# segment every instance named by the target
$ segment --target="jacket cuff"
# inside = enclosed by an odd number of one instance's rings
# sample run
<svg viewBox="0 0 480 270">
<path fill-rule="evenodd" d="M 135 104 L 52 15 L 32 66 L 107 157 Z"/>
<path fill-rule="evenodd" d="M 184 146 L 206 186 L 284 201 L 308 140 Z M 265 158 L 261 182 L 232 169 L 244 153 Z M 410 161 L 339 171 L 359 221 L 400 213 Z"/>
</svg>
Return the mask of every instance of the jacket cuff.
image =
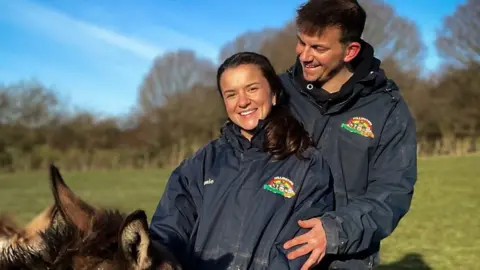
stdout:
<svg viewBox="0 0 480 270">
<path fill-rule="evenodd" d="M 338 255 L 341 248 L 341 247 L 345 245 L 346 241 L 340 237 L 340 233 L 341 229 L 340 225 L 336 220 L 329 216 L 324 216 L 320 218 L 326 235 L 326 254 L 333 255 Z"/>
</svg>

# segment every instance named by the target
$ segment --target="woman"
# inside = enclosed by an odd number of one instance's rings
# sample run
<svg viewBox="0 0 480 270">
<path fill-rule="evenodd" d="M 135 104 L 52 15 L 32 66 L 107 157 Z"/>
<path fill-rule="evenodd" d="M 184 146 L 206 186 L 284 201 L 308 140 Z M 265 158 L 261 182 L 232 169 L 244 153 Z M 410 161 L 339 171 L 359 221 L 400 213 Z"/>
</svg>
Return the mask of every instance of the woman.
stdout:
<svg viewBox="0 0 480 270">
<path fill-rule="evenodd" d="M 333 192 L 330 186 L 330 171 L 317 150 L 311 146 L 311 140 L 299 122 L 290 114 L 289 110 L 276 103 L 281 100 L 282 85 L 268 59 L 256 53 L 242 52 L 229 57 L 219 68 L 217 74 L 217 85 L 223 100 L 229 120 L 222 128 L 220 137 L 212 141 L 183 162 L 172 174 L 152 220 L 150 227 L 152 242 L 171 251 L 186 269 L 300 269 L 308 256 L 289 261 L 282 246 L 284 242 L 306 231 L 297 225 L 298 220 L 320 216 L 325 212 L 333 209 Z"/>
</svg>

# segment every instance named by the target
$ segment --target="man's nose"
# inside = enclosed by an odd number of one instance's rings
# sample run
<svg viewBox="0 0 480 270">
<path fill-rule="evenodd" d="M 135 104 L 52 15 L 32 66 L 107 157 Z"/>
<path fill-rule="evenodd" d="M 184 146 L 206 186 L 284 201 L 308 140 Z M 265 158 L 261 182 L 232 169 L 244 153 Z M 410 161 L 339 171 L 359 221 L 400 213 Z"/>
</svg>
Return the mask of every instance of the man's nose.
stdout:
<svg viewBox="0 0 480 270">
<path fill-rule="evenodd" d="M 305 46 L 299 56 L 299 60 L 303 62 L 308 62 L 313 61 L 313 56 L 311 52 L 311 48 Z"/>
</svg>

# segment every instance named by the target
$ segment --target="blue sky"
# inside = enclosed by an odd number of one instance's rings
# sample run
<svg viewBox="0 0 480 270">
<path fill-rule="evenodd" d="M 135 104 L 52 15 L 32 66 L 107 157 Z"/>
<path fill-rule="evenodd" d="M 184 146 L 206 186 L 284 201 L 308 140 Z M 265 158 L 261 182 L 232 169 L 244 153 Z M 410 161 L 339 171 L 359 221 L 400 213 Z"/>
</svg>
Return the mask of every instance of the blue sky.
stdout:
<svg viewBox="0 0 480 270">
<path fill-rule="evenodd" d="M 303 0 L 222 1 L 204 0 L 126 0 L 106 1 L 92 0 L 72 1 L 50 0 L 0 0 L 0 83 L 7 84 L 23 79 L 36 79 L 55 89 L 72 104 L 107 114 L 121 114 L 127 112 L 137 101 L 137 89 L 156 56 L 182 48 L 192 49 L 201 57 L 209 58 L 215 61 L 219 50 L 227 42 L 248 30 L 259 30 L 265 27 L 280 27 L 294 17 L 296 8 Z M 433 47 L 436 29 L 440 27 L 442 17 L 453 13 L 457 4 L 462 3 L 466 0 L 445 0 L 441 1 L 427 0 L 384 0 L 394 7 L 397 13 L 416 22 L 428 47 L 427 68 L 434 69 L 439 60 Z"/>
</svg>

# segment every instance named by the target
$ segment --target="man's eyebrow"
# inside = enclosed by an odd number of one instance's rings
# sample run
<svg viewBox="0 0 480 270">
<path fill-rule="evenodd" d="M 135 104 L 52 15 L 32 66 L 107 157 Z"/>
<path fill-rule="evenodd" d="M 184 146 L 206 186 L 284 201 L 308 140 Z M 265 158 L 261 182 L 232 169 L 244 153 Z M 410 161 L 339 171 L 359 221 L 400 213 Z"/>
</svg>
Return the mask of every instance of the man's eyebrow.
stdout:
<svg viewBox="0 0 480 270">
<path fill-rule="evenodd" d="M 326 49 L 330 48 L 329 46 L 322 44 L 311 44 L 310 47 L 324 48 Z M 296 35 L 298 40 L 305 44 L 305 41 L 302 40 L 298 34 Z"/>
<path fill-rule="evenodd" d="M 304 43 L 304 42 L 297 33 L 296 35 L 297 39 L 302 42 Z"/>
</svg>

